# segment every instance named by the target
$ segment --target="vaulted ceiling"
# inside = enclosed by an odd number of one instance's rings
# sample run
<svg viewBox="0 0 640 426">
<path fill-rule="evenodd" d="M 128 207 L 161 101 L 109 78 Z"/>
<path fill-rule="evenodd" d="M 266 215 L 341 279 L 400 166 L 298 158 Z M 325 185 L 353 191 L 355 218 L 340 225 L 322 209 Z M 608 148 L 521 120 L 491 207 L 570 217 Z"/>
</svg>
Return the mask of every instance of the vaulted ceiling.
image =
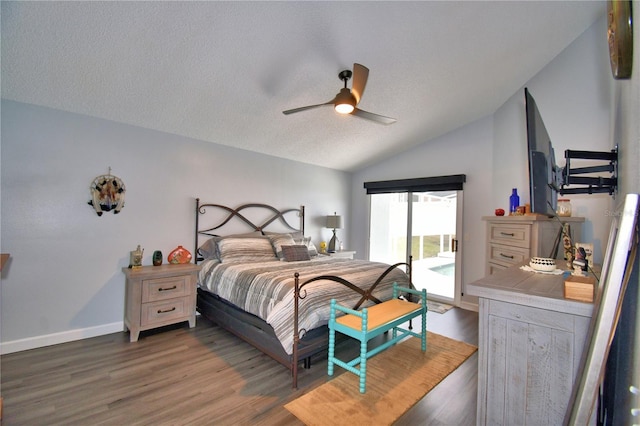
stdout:
<svg viewBox="0 0 640 426">
<path fill-rule="evenodd" d="M 101 118 L 336 169 L 354 171 L 492 113 L 604 13 L 605 3 L 597 1 L 333 2 L 2 2 L 2 98 Z M 355 61 L 368 67 L 371 74 L 359 108 L 398 119 L 395 124 L 385 126 L 353 116 L 340 116 L 329 106 L 283 116 L 283 110 L 330 101 L 343 85 L 337 73 L 352 68 Z"/>
</svg>

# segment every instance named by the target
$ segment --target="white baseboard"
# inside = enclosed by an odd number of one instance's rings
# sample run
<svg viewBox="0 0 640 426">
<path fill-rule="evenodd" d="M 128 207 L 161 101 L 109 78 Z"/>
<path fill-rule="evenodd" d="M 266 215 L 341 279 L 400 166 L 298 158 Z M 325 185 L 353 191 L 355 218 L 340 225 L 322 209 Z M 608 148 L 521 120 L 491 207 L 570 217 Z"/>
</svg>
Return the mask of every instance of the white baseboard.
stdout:
<svg viewBox="0 0 640 426">
<path fill-rule="evenodd" d="M 460 303 L 460 308 L 467 310 L 478 312 L 479 311 L 479 307 L 477 303 L 464 302 L 464 301 Z"/>
<path fill-rule="evenodd" d="M 63 343 L 89 338 L 119 332 L 123 332 L 125 324 L 121 321 L 113 323 L 81 329 L 73 330 L 28 338 L 5 342 L 0 343 L 0 354 L 6 354 L 48 346 Z"/>
</svg>

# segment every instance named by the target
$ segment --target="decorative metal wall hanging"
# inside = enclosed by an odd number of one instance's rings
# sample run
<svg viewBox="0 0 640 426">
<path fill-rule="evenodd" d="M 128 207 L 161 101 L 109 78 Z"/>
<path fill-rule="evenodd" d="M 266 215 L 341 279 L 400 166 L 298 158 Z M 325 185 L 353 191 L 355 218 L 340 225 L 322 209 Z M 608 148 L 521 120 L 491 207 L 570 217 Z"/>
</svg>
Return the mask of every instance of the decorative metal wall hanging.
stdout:
<svg viewBox="0 0 640 426">
<path fill-rule="evenodd" d="M 88 202 L 95 210 L 99 217 L 105 212 L 113 210 L 114 214 L 119 213 L 124 206 L 125 193 L 126 188 L 121 179 L 111 174 L 110 166 L 108 175 L 100 175 L 95 178 L 90 186 L 91 195 L 92 199 Z"/>
</svg>

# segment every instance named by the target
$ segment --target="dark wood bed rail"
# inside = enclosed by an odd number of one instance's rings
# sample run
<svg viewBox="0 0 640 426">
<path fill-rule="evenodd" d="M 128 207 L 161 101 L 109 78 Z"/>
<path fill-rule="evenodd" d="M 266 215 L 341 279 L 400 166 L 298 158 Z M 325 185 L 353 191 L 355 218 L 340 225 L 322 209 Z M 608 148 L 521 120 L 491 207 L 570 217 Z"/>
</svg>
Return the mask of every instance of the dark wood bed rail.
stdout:
<svg viewBox="0 0 640 426">
<path fill-rule="evenodd" d="M 300 333 L 307 331 L 304 329 L 299 329 L 299 300 L 306 298 L 307 293 L 304 287 L 316 281 L 325 280 L 333 281 L 344 285 L 362 296 L 352 309 L 357 310 L 365 301 L 369 300 L 377 304 L 383 302 L 374 296 L 373 292 L 380 282 L 394 269 L 402 266 L 406 266 L 410 284 L 412 286 L 412 275 L 411 271 L 412 257 L 411 255 L 408 263 L 404 262 L 400 262 L 390 266 L 377 279 L 368 289 L 364 290 L 345 279 L 337 276 L 328 275 L 316 276 L 301 283 L 298 271 L 294 275 L 295 282 L 294 295 L 294 313 L 293 317 L 294 323 L 293 347 L 291 367 L 292 373 L 292 387 L 297 389 L 297 382 L 299 358 L 298 347 L 300 340 Z"/>
</svg>

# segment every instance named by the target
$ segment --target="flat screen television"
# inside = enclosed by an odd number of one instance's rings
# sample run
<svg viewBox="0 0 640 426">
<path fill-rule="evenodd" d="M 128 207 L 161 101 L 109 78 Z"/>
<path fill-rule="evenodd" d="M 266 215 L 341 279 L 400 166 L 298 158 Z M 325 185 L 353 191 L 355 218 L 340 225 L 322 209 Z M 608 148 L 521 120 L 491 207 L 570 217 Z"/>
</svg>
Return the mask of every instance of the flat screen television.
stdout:
<svg viewBox="0 0 640 426">
<path fill-rule="evenodd" d="M 555 163 L 554 149 L 535 101 L 526 87 L 525 89 L 525 102 L 527 129 L 529 176 L 530 196 L 530 204 L 531 212 L 551 216 L 556 214 L 558 192 L 562 185 L 562 171 Z"/>
</svg>

